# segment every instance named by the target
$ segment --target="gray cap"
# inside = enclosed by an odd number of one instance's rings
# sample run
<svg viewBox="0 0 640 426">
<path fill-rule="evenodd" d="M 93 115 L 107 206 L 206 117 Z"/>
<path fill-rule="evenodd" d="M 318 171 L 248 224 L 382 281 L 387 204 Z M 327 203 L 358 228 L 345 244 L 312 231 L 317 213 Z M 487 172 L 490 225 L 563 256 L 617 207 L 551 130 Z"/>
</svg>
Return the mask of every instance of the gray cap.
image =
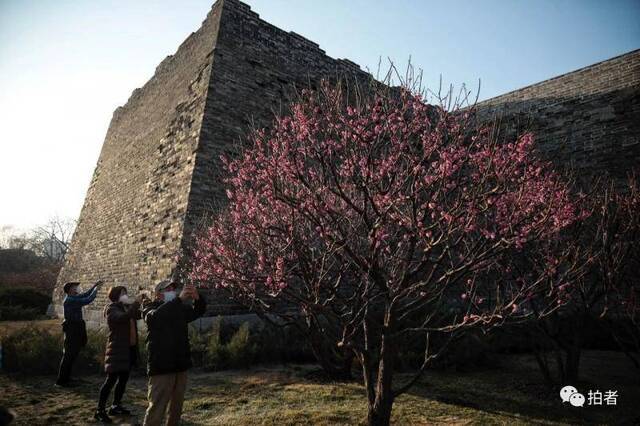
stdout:
<svg viewBox="0 0 640 426">
<path fill-rule="evenodd" d="M 165 279 L 156 284 L 155 289 L 156 292 L 160 292 L 166 288 L 173 284 L 177 284 L 174 280 L 170 279 Z"/>
</svg>

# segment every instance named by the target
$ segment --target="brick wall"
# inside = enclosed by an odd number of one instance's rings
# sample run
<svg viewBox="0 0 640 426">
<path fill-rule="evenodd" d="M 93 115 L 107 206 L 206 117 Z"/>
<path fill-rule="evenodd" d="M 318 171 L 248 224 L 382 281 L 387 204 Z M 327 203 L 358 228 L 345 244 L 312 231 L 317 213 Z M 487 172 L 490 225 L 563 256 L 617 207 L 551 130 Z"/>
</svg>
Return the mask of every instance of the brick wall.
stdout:
<svg viewBox="0 0 640 426">
<path fill-rule="evenodd" d="M 640 166 L 640 49 L 485 101 L 477 105 L 482 119 L 496 119 L 501 122 L 503 130 L 510 135 L 530 130 L 535 134 L 540 152 L 561 167 L 571 167 L 581 176 L 607 172 L 619 178 L 624 178 L 631 168 Z"/>
<path fill-rule="evenodd" d="M 125 283 L 135 290 L 139 286 L 147 287 L 153 282 L 166 277 L 175 266 L 174 255 L 180 247 L 197 142 L 202 120 L 221 8 L 218 3 L 210 12 L 200 29 L 185 40 L 174 55 L 168 57 L 157 67 L 154 75 L 143 87 L 135 90 L 125 105 L 116 109 L 112 118 L 72 241 L 71 247 L 59 277 L 53 301 L 60 303 L 62 284 L 69 280 L 78 280 L 87 286 L 99 278 L 105 279 L 108 285 L 100 292 L 98 302 L 91 305 L 85 315 L 90 320 L 100 321 L 102 307 L 108 286 L 117 283 Z"/>
<path fill-rule="evenodd" d="M 197 223 L 221 199 L 220 154 L 230 151 L 252 126 L 268 126 L 273 116 L 273 111 L 286 104 L 295 87 L 307 87 L 322 78 L 344 73 L 357 73 L 363 78 L 370 78 L 350 61 L 332 59 L 314 43 L 294 33 L 286 32 L 264 21 L 245 4 L 235 0 L 218 0 L 198 31 L 190 35 L 180 46 L 174 55 L 168 57 L 158 66 L 154 75 L 143 87 L 134 91 L 126 104 L 115 110 L 85 201 L 71 247 L 54 292 L 54 306 L 60 315 L 61 285 L 68 280 L 78 280 L 87 286 L 100 277 L 107 282 L 97 301 L 86 309 L 85 317 L 93 323 L 100 321 L 108 286 L 125 282 L 134 294 L 138 287 L 150 288 L 154 283 L 171 275 L 177 267 L 174 257 L 188 240 Z M 240 312 L 238 307 L 213 292 L 209 298 L 212 311 L 218 313 Z"/>
<path fill-rule="evenodd" d="M 362 79 L 370 79 L 369 75 L 361 71 L 357 65 L 349 61 L 332 59 L 315 43 L 295 33 L 283 31 L 263 20 L 246 5 L 236 0 L 225 0 L 215 51 L 213 55 L 213 66 L 191 187 L 185 236 L 186 240 L 204 217 L 225 200 L 221 177 L 220 155 L 232 154 L 251 129 L 268 126 L 274 118 L 274 112 L 284 110 L 294 94 L 294 88 L 298 90 L 317 85 L 320 79 L 343 76 L 353 77 L 354 73 Z M 245 312 L 225 297 L 219 297 L 214 291 L 209 298 L 210 312 L 225 314 Z"/>
<path fill-rule="evenodd" d="M 126 282 L 135 294 L 138 287 L 148 288 L 176 271 L 175 254 L 186 245 L 205 215 L 224 201 L 219 155 L 233 152 L 252 127 L 268 126 L 275 112 L 285 109 L 296 88 L 314 87 L 320 79 L 344 76 L 367 80 L 371 77 L 349 60 L 331 58 L 315 43 L 295 33 L 284 31 L 264 21 L 245 4 L 235 0 L 218 0 L 198 31 L 190 35 L 172 56 L 167 57 L 144 87 L 135 90 L 126 104 L 115 111 L 89 188 L 69 253 L 59 277 L 54 299 L 59 314 L 62 283 L 76 279 L 88 285 L 100 277 L 109 285 Z M 486 101 L 479 105 L 483 119 L 501 118 L 507 132 L 535 131 L 540 142 L 540 149 L 560 164 L 573 164 L 584 170 L 623 173 L 640 162 L 638 137 L 640 122 L 638 97 L 640 50 Z M 210 313 L 229 314 L 243 311 L 213 291 L 209 296 Z M 100 292 L 99 300 L 87 309 L 87 319 L 99 322 L 107 288 Z"/>
</svg>

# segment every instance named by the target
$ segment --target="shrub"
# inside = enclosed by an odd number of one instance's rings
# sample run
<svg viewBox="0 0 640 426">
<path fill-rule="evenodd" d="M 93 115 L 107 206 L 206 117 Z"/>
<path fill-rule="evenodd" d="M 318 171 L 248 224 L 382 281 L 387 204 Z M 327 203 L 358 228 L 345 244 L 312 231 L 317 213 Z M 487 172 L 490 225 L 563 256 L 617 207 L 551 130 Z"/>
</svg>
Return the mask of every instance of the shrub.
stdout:
<svg viewBox="0 0 640 426">
<path fill-rule="evenodd" d="M 44 257 L 39 256 L 32 250 L 17 248 L 19 249 L 0 249 L 0 273 L 21 273 L 34 271 L 46 267 L 48 263 Z"/>
<path fill-rule="evenodd" d="M 42 311 L 37 308 L 27 308 L 22 306 L 0 305 L 0 321 L 16 321 L 35 320 L 42 316 Z"/>
<path fill-rule="evenodd" d="M 29 326 L 19 329 L 7 335 L 2 341 L 2 366 L 5 371 L 34 374 L 51 374 L 56 372 L 61 358 L 63 341 L 61 334 L 53 334 L 40 328 L 33 326 Z"/>
<path fill-rule="evenodd" d="M 247 368 L 256 364 L 304 363 L 316 361 L 308 346 L 304 337 L 298 330 L 292 327 L 276 327 L 266 324 L 252 328 L 247 322 L 237 325 L 224 322 L 222 318 L 216 318 L 210 331 L 200 331 L 193 327 L 189 328 L 192 358 L 195 365 L 210 371 L 215 371 L 236 368 Z M 15 373 L 38 374 L 56 374 L 62 354 L 63 338 L 61 331 L 50 331 L 34 325 L 29 325 L 10 332 L 2 338 L 2 367 L 4 371 Z M 88 329 L 88 343 L 81 351 L 74 365 L 74 372 L 88 374 L 103 373 L 104 355 L 107 334 L 102 330 Z M 145 372 L 147 360 L 146 336 L 142 331 L 139 336 L 139 350 L 138 371 Z"/>
<path fill-rule="evenodd" d="M 230 341 L 226 346 L 226 348 L 230 363 L 234 368 L 246 368 L 250 366 L 255 356 L 255 345 L 250 340 L 249 324 L 245 322 L 240 327 L 236 333 L 232 337 Z"/>
<path fill-rule="evenodd" d="M 317 362 L 309 346 L 308 341 L 302 333 L 294 327 L 289 326 L 285 327 L 276 327 L 266 323 L 262 328 L 256 330 L 254 336 L 256 347 L 256 362 L 268 364 L 273 363 L 285 363 L 289 362 L 298 363 Z"/>
<path fill-rule="evenodd" d="M 239 326 L 224 322 L 223 318 L 217 317 L 214 321 L 211 329 L 206 332 L 201 332 L 191 329 L 191 343 L 192 355 L 195 365 L 201 365 L 204 369 L 213 371 L 234 368 L 247 368 L 255 364 L 262 364 L 296 362 L 314 362 L 315 359 L 309 349 L 304 336 L 292 327 L 277 328 L 269 325 L 261 325 L 252 328 L 247 321 Z"/>
<path fill-rule="evenodd" d="M 36 319 L 40 316 L 46 314 L 47 309 L 51 301 L 51 296 L 29 288 L 17 288 L 12 287 L 8 288 L 0 289 L 0 320 L 31 320 Z"/>
<path fill-rule="evenodd" d="M 80 371 L 88 373 L 104 373 L 104 360 L 106 345 L 107 335 L 103 329 L 89 329 L 87 332 L 88 339 L 86 347 L 82 349 L 74 365 L 74 369 L 76 368 Z"/>
<path fill-rule="evenodd" d="M 211 328 L 205 330 L 201 330 L 192 325 L 189 329 L 189 335 L 193 365 L 207 367 L 213 369 L 219 369 L 240 367 L 248 365 L 248 360 L 251 360 L 250 364 L 264 364 L 293 362 L 298 363 L 316 362 L 303 333 L 293 326 L 276 327 L 268 323 L 262 322 L 253 323 L 247 322 L 240 324 L 225 320 L 220 316 L 213 320 Z M 237 362 L 228 360 L 230 356 L 239 357 Z M 235 352 L 230 355 L 229 351 Z"/>
<path fill-rule="evenodd" d="M 204 352 L 203 367 L 207 370 L 221 370 L 232 367 L 229 361 L 229 353 L 226 345 L 222 342 L 221 333 L 223 323 L 222 318 L 219 317 L 214 320 L 212 327 L 205 336 L 206 342 Z"/>
<path fill-rule="evenodd" d="M 2 367 L 4 371 L 15 373 L 38 374 L 56 374 L 62 354 L 63 342 L 62 333 L 53 333 L 33 325 L 17 329 L 2 338 Z M 82 349 L 74 365 L 74 372 L 91 373 L 101 373 L 104 360 L 104 355 L 106 336 L 104 332 L 97 330 L 88 330 L 88 342 L 86 347 Z"/>
<path fill-rule="evenodd" d="M 27 288 L 35 290 L 47 295 L 50 295 L 55 287 L 57 276 L 59 271 L 59 267 L 55 266 L 45 268 L 30 272 L 14 273 L 6 273 L 0 274 L 0 288 L 6 289 L 17 288 Z"/>
</svg>

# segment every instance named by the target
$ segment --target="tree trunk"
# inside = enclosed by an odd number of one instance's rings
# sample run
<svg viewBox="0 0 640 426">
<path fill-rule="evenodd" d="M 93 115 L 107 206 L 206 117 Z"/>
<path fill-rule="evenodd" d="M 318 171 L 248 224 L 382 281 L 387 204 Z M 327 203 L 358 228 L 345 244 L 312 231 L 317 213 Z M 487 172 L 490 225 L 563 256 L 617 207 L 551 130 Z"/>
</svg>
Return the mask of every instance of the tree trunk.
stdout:
<svg viewBox="0 0 640 426">
<path fill-rule="evenodd" d="M 392 408 L 393 400 L 385 401 L 380 400 L 380 403 L 377 399 L 373 406 L 369 406 L 368 417 L 368 426 L 387 426 L 390 424 L 390 420 Z"/>
<path fill-rule="evenodd" d="M 373 402 L 369 404 L 368 413 L 368 426 L 389 426 L 394 398 L 392 387 L 392 367 L 387 359 L 385 364 L 385 355 L 379 362 L 379 366 L 375 389 L 375 398 Z"/>
<path fill-rule="evenodd" d="M 582 338 L 581 333 L 584 326 L 584 316 L 578 313 L 571 323 L 573 327 L 570 331 L 572 335 L 569 343 L 565 349 L 565 360 L 564 381 L 561 385 L 567 385 L 577 383 L 579 372 L 579 366 L 582 347 Z"/>
<path fill-rule="evenodd" d="M 394 397 L 392 387 L 392 383 L 395 353 L 394 343 L 391 338 L 392 328 L 391 314 L 388 310 L 385 318 L 385 322 L 382 333 L 378 363 L 378 368 L 375 389 L 375 398 L 373 403 L 369 402 L 368 417 L 368 426 L 389 426 Z"/>
<path fill-rule="evenodd" d="M 391 414 L 394 400 L 391 383 L 392 375 L 391 369 L 389 365 L 385 365 L 384 359 L 381 359 L 379 363 L 378 374 L 375 389 L 375 398 L 372 403 L 369 403 L 368 412 L 368 426 L 389 426 Z"/>
</svg>

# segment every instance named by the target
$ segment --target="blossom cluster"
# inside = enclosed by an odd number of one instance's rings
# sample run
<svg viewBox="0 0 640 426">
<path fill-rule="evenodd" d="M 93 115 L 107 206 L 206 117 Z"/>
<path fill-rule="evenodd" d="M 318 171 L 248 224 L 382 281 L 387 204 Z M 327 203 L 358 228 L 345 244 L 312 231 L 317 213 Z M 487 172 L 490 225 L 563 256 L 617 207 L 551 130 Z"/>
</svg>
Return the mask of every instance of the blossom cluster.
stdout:
<svg viewBox="0 0 640 426">
<path fill-rule="evenodd" d="M 254 132 L 251 147 L 235 159 L 224 158 L 228 205 L 209 229 L 197 239 L 191 278 L 236 290 L 250 297 L 262 293 L 278 295 L 299 281 L 318 288 L 335 286 L 337 271 L 349 270 L 350 275 L 375 282 L 378 287 L 404 300 L 434 297 L 440 287 L 459 279 L 499 273 L 492 259 L 510 250 L 521 250 L 529 241 L 551 237 L 581 216 L 565 184 L 549 165 L 534 154 L 534 135 L 527 133 L 510 142 L 495 141 L 487 129 L 476 126 L 470 111 L 450 111 L 426 104 L 420 96 L 403 89 L 394 94 L 376 93 L 354 105 L 340 89 L 323 84 L 319 92 L 306 91 L 288 114 L 277 118 L 271 129 Z M 518 311 L 518 301 L 532 291 L 513 280 L 498 307 L 489 308 L 489 300 L 495 305 L 497 298 L 482 296 L 477 286 L 492 285 L 490 280 L 473 279 L 461 299 L 475 307 L 466 317 L 469 321 L 482 317 L 483 307 L 501 315 Z"/>
</svg>

